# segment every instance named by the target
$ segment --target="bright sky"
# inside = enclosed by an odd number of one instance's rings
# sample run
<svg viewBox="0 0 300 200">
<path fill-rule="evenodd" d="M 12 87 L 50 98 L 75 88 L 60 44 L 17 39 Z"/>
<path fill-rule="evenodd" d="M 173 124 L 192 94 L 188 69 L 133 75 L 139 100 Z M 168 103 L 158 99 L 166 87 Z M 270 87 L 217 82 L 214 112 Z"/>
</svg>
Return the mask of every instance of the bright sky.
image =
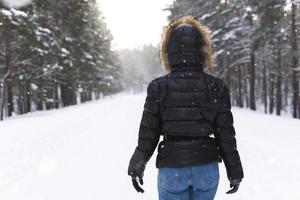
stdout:
<svg viewBox="0 0 300 200">
<path fill-rule="evenodd" d="M 17 8 L 28 5 L 29 4 L 33 1 L 31 0 L 0 0 L 5 6 Z"/>
<path fill-rule="evenodd" d="M 97 0 L 99 4 L 100 9 L 106 19 L 105 21 L 107 25 L 114 37 L 112 48 L 115 49 L 129 48 L 140 47 L 144 44 L 148 44 L 152 43 L 154 46 L 160 42 L 163 26 L 167 25 L 167 18 L 168 12 L 161 9 L 165 8 L 173 2 L 173 0 Z"/>
</svg>

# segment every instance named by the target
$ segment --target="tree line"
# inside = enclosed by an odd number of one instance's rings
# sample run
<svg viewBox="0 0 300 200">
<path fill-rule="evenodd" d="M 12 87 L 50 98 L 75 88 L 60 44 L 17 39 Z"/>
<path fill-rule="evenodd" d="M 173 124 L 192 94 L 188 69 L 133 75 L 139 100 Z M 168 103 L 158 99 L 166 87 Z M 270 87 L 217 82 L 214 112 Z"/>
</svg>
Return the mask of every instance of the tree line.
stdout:
<svg viewBox="0 0 300 200">
<path fill-rule="evenodd" d="M 123 88 L 120 80 L 121 74 L 120 62 L 116 53 L 111 50 L 111 44 L 112 36 L 105 23 L 104 18 L 97 5 L 96 0 L 82 0 L 78 1 L 74 0 L 69 1 L 59 0 L 34 0 L 30 5 L 18 9 L 12 8 L 8 8 L 0 4 L 0 119 L 11 116 L 14 114 L 22 114 L 31 112 L 37 110 L 50 110 L 77 104 L 81 102 L 85 102 L 118 92 Z"/>
<path fill-rule="evenodd" d="M 258 106 L 262 105 L 265 113 L 281 115 L 283 111 L 287 113 L 291 113 L 294 118 L 300 118 L 300 98 L 299 94 L 300 72 L 299 57 L 300 17 L 299 0 L 269 0 L 265 1 L 255 0 L 247 0 L 243 1 L 237 0 L 176 0 L 166 9 L 169 13 L 169 21 L 173 20 L 184 15 L 193 15 L 211 28 L 212 32 L 212 36 L 216 58 L 216 63 L 211 73 L 223 79 L 229 86 L 233 105 L 241 107 L 246 107 L 256 111 Z"/>
<path fill-rule="evenodd" d="M 146 89 L 148 83 L 153 79 L 158 76 L 163 74 L 162 68 L 160 67 L 159 50 L 158 46 L 154 46 L 151 44 L 147 45 L 143 45 L 142 47 L 131 49 L 123 49 L 117 50 L 120 58 L 122 69 L 122 81 L 124 88 L 126 91 L 135 93 L 140 92 Z"/>
</svg>

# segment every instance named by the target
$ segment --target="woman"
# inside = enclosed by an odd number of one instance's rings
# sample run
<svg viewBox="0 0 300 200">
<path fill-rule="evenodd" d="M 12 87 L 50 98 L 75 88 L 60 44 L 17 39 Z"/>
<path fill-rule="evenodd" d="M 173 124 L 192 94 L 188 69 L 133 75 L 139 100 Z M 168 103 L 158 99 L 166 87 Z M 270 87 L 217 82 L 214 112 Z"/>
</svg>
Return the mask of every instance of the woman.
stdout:
<svg viewBox="0 0 300 200">
<path fill-rule="evenodd" d="M 164 69 L 169 73 L 150 82 L 147 89 L 147 95 L 140 125 L 138 143 L 128 167 L 128 173 L 132 178 L 133 185 L 138 192 L 144 192 L 139 184 L 143 185 L 143 176 L 145 167 L 158 144 L 158 153 L 155 164 L 158 169 L 157 185 L 160 200 L 173 200 L 177 199 L 184 200 L 192 199 L 197 200 L 213 200 L 216 193 L 219 181 L 219 171 L 218 162 L 224 161 L 231 189 L 228 193 L 236 192 L 243 177 L 243 171 L 236 143 L 230 99 L 229 90 L 226 84 L 221 80 L 206 73 L 213 63 L 213 52 L 209 29 L 191 16 L 184 16 L 172 22 L 165 28 L 161 44 L 161 58 Z M 164 137 L 159 144 L 160 135 Z"/>
</svg>

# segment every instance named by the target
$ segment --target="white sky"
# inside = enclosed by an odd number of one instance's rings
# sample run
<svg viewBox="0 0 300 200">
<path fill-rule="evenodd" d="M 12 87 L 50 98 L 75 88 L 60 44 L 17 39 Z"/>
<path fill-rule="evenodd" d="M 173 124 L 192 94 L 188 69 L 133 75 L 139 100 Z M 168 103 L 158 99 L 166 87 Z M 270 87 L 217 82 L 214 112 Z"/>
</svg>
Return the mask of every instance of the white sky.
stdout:
<svg viewBox="0 0 300 200">
<path fill-rule="evenodd" d="M 33 1 L 31 0 L 0 0 L 5 6 L 17 8 L 28 5 L 29 4 Z"/>
<path fill-rule="evenodd" d="M 140 47 L 144 44 L 148 44 L 152 43 L 154 46 L 160 42 L 163 26 L 167 25 L 167 18 L 168 12 L 161 10 L 166 7 L 174 1 L 172 0 L 97 0 L 100 6 L 99 6 L 105 18 L 105 21 L 112 34 L 114 37 L 112 44 L 113 49 L 131 48 Z"/>
</svg>

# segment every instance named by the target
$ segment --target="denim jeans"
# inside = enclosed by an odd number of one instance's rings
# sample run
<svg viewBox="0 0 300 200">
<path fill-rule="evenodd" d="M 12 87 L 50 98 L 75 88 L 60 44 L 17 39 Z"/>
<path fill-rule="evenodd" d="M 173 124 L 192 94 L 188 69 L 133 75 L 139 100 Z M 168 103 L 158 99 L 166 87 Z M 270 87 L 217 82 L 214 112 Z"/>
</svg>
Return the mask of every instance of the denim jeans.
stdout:
<svg viewBox="0 0 300 200">
<path fill-rule="evenodd" d="M 163 167 L 158 169 L 157 184 L 159 196 L 159 200 L 213 200 L 215 196 L 218 187 L 219 181 L 219 167 L 217 162 L 209 163 L 208 164 L 177 168 L 171 168 Z"/>
</svg>

